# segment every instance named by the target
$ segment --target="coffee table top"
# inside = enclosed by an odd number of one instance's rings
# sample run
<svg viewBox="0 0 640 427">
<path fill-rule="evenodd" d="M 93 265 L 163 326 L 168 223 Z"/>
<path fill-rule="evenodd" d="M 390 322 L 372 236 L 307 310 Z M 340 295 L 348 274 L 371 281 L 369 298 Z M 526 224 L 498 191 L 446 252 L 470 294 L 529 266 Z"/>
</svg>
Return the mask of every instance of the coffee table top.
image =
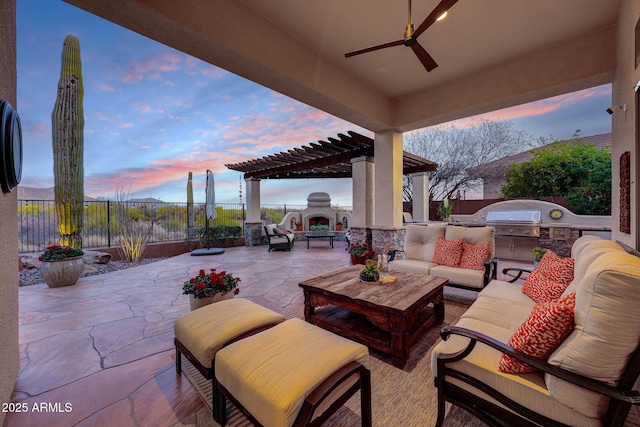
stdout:
<svg viewBox="0 0 640 427">
<path fill-rule="evenodd" d="M 304 289 L 338 298 L 343 297 L 349 300 L 357 300 L 361 304 L 373 306 L 383 311 L 399 311 L 403 312 L 421 303 L 448 283 L 447 278 L 396 271 L 392 271 L 391 275 L 398 278 L 395 282 L 384 284 L 369 284 L 360 281 L 359 276 L 362 265 L 355 265 L 350 267 L 325 274 L 303 281 L 299 285 Z"/>
</svg>

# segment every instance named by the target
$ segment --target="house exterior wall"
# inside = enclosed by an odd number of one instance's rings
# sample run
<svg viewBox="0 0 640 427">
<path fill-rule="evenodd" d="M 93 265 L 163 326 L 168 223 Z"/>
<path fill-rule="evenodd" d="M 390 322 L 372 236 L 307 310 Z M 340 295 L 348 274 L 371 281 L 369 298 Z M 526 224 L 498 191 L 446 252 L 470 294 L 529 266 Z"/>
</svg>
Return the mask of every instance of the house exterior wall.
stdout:
<svg viewBox="0 0 640 427">
<path fill-rule="evenodd" d="M 18 314 L 18 275 L 17 190 L 7 194 L 0 193 L 0 256 L 0 334 L 3 340 L 0 349 L 0 403 L 7 403 L 11 401 L 11 397 L 19 369 Z M 0 98 L 8 100 L 17 111 L 16 86 L 16 7 L 15 0 L 0 0 L 0 60 Z M 5 413 L 0 411 L 0 425 L 4 423 Z"/>
<path fill-rule="evenodd" d="M 627 104 L 627 112 L 616 110 L 611 117 L 612 123 L 612 239 L 621 241 L 634 248 L 638 248 L 639 239 L 638 216 L 638 191 L 639 181 L 638 160 L 639 156 L 638 135 L 638 106 L 636 102 L 636 95 L 633 89 L 640 79 L 640 66 L 636 67 L 635 60 L 635 29 L 640 13 L 640 2 L 633 0 L 623 0 L 618 16 L 616 31 L 616 54 L 617 68 L 612 87 L 612 105 L 620 105 Z M 631 155 L 631 214 L 630 218 L 631 228 L 631 233 L 624 233 L 620 231 L 619 223 L 620 209 L 620 157 L 625 151 L 629 151 Z"/>
</svg>

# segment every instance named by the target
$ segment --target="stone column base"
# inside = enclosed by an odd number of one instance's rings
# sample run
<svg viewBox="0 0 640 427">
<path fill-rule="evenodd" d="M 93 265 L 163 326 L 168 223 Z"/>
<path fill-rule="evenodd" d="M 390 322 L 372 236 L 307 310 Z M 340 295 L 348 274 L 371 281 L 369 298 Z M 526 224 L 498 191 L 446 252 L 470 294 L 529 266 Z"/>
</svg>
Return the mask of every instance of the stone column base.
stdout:
<svg viewBox="0 0 640 427">
<path fill-rule="evenodd" d="M 263 226 L 262 222 L 253 223 L 249 222 L 245 222 L 245 246 L 257 246 L 265 244 L 266 236 L 263 235 Z"/>
<path fill-rule="evenodd" d="M 404 242 L 406 233 L 406 229 L 403 227 L 370 226 L 366 227 L 350 227 L 351 237 L 350 239 L 351 243 L 366 243 L 370 244 L 376 254 L 382 254 L 386 247 L 388 250 L 395 249 L 400 250 L 404 249 Z"/>
</svg>

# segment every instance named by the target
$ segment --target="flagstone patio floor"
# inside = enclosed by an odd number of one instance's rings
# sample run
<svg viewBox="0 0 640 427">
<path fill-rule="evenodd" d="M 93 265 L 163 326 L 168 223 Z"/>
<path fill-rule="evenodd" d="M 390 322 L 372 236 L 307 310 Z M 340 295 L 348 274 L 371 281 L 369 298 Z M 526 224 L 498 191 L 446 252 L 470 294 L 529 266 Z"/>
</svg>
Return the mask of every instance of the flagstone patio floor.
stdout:
<svg viewBox="0 0 640 427">
<path fill-rule="evenodd" d="M 303 304 L 303 296 L 298 284 L 302 280 L 350 265 L 345 242 L 335 242 L 333 250 L 326 241 L 313 241 L 309 250 L 304 242 L 297 242 L 292 251 L 267 251 L 267 246 L 227 248 L 223 255 L 207 256 L 192 256 L 188 253 L 154 263 L 96 276 L 83 277 L 73 286 L 62 288 L 49 288 L 44 284 L 19 288 L 19 334 L 21 367 L 12 398 L 15 408 L 25 411 L 7 413 L 3 427 L 50 426 L 178 426 L 182 425 L 215 426 L 210 413 L 185 378 L 176 374 L 174 366 L 173 325 L 175 319 L 189 311 L 188 297 L 182 294 L 182 284 L 200 270 L 214 268 L 227 271 L 241 278 L 239 297 L 243 297 L 282 313 L 299 310 Z M 499 270 L 508 265 L 501 261 Z"/>
</svg>

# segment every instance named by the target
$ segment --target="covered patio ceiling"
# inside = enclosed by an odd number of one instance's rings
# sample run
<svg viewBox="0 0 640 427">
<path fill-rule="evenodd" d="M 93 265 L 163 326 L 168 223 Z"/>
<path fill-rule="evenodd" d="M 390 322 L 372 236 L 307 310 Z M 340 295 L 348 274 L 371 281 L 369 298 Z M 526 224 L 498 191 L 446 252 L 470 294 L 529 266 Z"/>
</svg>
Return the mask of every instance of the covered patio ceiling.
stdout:
<svg viewBox="0 0 640 427">
<path fill-rule="evenodd" d="M 346 58 L 344 53 L 402 39 L 407 23 L 407 1 L 373 0 L 320 0 L 316 1 L 282 0 L 191 0 L 184 2 L 169 0 L 64 0 L 83 9 L 179 50 L 374 132 L 393 130 L 403 132 L 613 82 L 616 66 L 616 21 L 622 0 L 460 0 L 453 5 L 447 18 L 428 27 L 417 39 L 439 66 L 428 73 L 410 49 L 401 45 Z M 412 3 L 413 22 L 417 28 L 441 0 L 419 0 Z"/>
<path fill-rule="evenodd" d="M 374 157 L 374 140 L 355 132 L 349 131 L 348 135 L 338 134 L 338 139 L 329 137 L 328 141 L 322 141 L 271 155 L 235 164 L 225 164 L 227 168 L 245 173 L 243 178 L 276 179 L 319 178 L 347 178 L 352 177 L 352 168 L 351 159 L 364 156 Z M 403 174 L 433 171 L 437 168 L 438 164 L 407 152 L 403 152 Z"/>
</svg>

